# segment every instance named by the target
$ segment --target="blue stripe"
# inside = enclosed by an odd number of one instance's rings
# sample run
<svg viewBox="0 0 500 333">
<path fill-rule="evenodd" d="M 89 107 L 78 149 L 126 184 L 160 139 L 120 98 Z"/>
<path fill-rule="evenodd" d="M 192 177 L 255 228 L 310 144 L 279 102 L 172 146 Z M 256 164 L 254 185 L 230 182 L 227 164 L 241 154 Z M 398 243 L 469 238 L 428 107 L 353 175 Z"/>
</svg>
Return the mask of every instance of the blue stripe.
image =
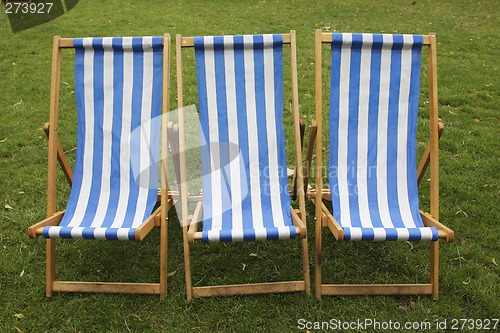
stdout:
<svg viewBox="0 0 500 333">
<path fill-rule="evenodd" d="M 149 155 L 150 159 L 149 163 L 149 189 L 147 197 L 147 207 L 151 207 L 150 209 L 146 209 L 143 218 L 144 220 L 151 215 L 154 205 L 157 201 L 159 179 L 158 176 L 158 164 L 160 156 L 160 139 L 156 140 L 155 138 L 160 138 L 161 122 L 161 104 L 163 73 L 163 52 L 162 48 L 155 48 L 153 52 L 153 68 L 152 89 L 151 114 L 150 133 L 151 141 L 149 147 Z M 153 45 L 161 44 L 161 37 L 153 37 Z"/>
<path fill-rule="evenodd" d="M 331 191 L 333 214 L 334 218 L 340 223 L 340 202 L 338 194 L 339 189 L 338 178 L 338 150 L 339 144 L 338 131 L 340 104 L 339 106 L 340 91 L 339 93 L 341 59 L 342 39 L 342 34 L 334 34 L 332 36 L 332 42 L 331 47 L 332 51 L 330 100 L 330 147 L 333 147 L 329 151 L 329 183 Z"/>
<path fill-rule="evenodd" d="M 253 35 L 254 43 L 254 60 L 255 82 L 255 96 L 257 117 L 257 124 L 258 138 L 251 138 L 254 140 L 258 140 L 259 154 L 259 167 L 260 177 L 261 195 L 262 215 L 264 227 L 273 227 L 271 204 L 270 196 L 266 193 L 270 193 L 269 165 L 267 131 L 266 105 L 265 94 L 265 79 L 264 66 L 263 43 L 263 35 Z"/>
<path fill-rule="evenodd" d="M 110 189 L 110 197 L 105 217 L 103 222 L 102 227 L 109 227 L 112 223 L 117 211 L 120 189 L 120 153 L 121 145 L 122 123 L 123 97 L 123 65 L 124 67 L 123 58 L 122 38 L 114 37 L 112 43 L 114 52 L 113 53 L 113 110 L 112 140 L 111 147 L 111 166 Z"/>
<path fill-rule="evenodd" d="M 209 127 L 207 100 L 206 81 L 205 54 L 204 41 L 203 37 L 195 37 L 194 42 L 196 61 L 196 72 L 200 73 L 197 77 L 199 103 L 200 121 L 200 137 L 202 169 L 202 186 L 204 192 L 212 193 L 211 178 L 211 163 L 203 163 L 204 160 L 210 162 Z M 203 223 L 204 227 L 202 241 L 208 241 L 208 236 L 205 230 L 205 226 L 212 226 L 212 199 L 210 195 L 203 195 Z"/>
<path fill-rule="evenodd" d="M 358 116 L 359 112 L 360 72 L 361 54 L 362 38 L 361 34 L 352 34 L 352 40 L 350 66 L 349 97 L 348 139 L 347 164 L 347 180 L 349 207 L 351 218 L 351 223 L 353 227 L 361 227 L 357 191 L 358 141 Z"/>
<path fill-rule="evenodd" d="M 234 51 L 235 73 L 235 77 L 240 79 L 235 80 L 238 127 L 238 136 L 240 152 L 244 164 L 240 166 L 241 174 L 241 184 L 246 184 L 247 195 L 242 198 L 242 229 L 251 229 L 253 225 L 252 205 L 250 191 L 250 174 L 249 151 L 249 144 L 247 124 L 246 101 L 246 81 L 245 76 L 244 53 L 243 36 L 234 36 Z M 244 238 L 245 241 L 255 240 L 255 233 L 251 234 L 245 233 Z M 244 190 L 242 185 L 242 195 Z"/>
<path fill-rule="evenodd" d="M 278 173 L 280 189 L 281 208 L 283 213 L 283 217 L 285 221 L 291 221 L 290 202 L 290 196 L 288 190 L 287 170 L 286 149 L 285 136 L 283 120 L 283 104 L 284 98 L 283 75 L 283 37 L 279 34 L 275 34 L 273 37 L 274 81 L 275 89 L 275 109 L 276 115 L 275 119 L 278 153 Z M 291 227 L 290 230 L 291 234 L 291 238 L 295 238 L 295 228 Z"/>
<path fill-rule="evenodd" d="M 231 229 L 232 223 L 231 198 L 231 179 L 229 163 L 230 161 L 228 123 L 226 92 L 224 53 L 224 41 L 222 36 L 214 37 L 214 61 L 216 82 L 216 92 L 217 112 L 218 130 L 219 138 L 210 138 L 210 142 L 217 142 L 219 150 L 220 158 L 219 163 L 221 179 L 222 221 L 222 229 Z M 213 170 L 217 172 L 218 170 Z"/>
<path fill-rule="evenodd" d="M 383 227 L 379 213 L 377 183 L 377 157 L 378 149 L 377 145 L 378 139 L 378 121 L 380 89 L 381 52 L 382 46 L 383 36 L 379 34 L 375 34 L 373 37 L 373 43 L 371 57 L 370 82 L 370 91 L 368 124 L 368 151 L 367 162 L 368 168 L 367 173 L 367 179 L 369 211 L 373 227 Z"/>
<path fill-rule="evenodd" d="M 389 212 L 394 226 L 398 228 L 404 227 L 399 208 L 398 192 L 397 187 L 397 152 L 399 100 L 401 73 L 401 53 L 403 36 L 399 35 L 393 35 L 394 41 L 391 54 L 391 64 L 389 96 L 388 121 L 387 148 L 387 192 L 389 207 Z"/>
<path fill-rule="evenodd" d="M 421 52 L 423 41 L 423 36 L 414 36 L 414 45 L 412 48 L 410 91 L 408 111 L 408 135 L 407 158 L 407 181 L 408 195 L 410 199 L 410 207 L 413 218 L 417 226 L 422 227 L 424 226 L 419 211 L 419 201 L 417 180 L 416 139 L 417 124 L 418 104 L 420 84 Z"/>
<path fill-rule="evenodd" d="M 104 85 L 103 81 L 104 58 L 104 53 L 102 49 L 102 38 L 94 38 L 92 42 L 94 53 L 93 91 L 94 95 L 93 105 L 94 111 L 94 141 L 92 161 L 92 178 L 89 198 L 84 217 L 80 226 L 83 227 L 90 227 L 96 212 L 100 197 L 103 154 L 103 124 L 104 102 Z"/>
<path fill-rule="evenodd" d="M 77 147 L 73 179 L 71 191 L 69 199 L 63 219 L 59 225 L 62 226 L 67 226 L 73 217 L 81 188 L 83 175 L 83 161 L 85 137 L 85 119 L 84 78 L 84 65 L 85 53 L 83 47 L 83 38 L 74 38 L 75 56 L 75 60 L 74 64 L 75 70 L 75 96 L 77 108 L 77 120 L 78 124 L 77 131 Z M 46 235 L 44 230 L 44 237 L 48 238 L 48 231 Z"/>
<path fill-rule="evenodd" d="M 143 92 L 143 70 L 144 66 L 142 48 L 142 38 L 138 37 L 134 37 L 132 40 L 133 56 L 133 76 L 131 118 L 131 133 L 141 125 L 142 104 Z M 132 221 L 135 214 L 139 189 L 138 185 L 134 177 L 133 170 L 140 170 L 140 163 L 139 159 L 131 159 L 129 194 L 126 212 L 126 220 L 123 226 L 125 228 L 130 228 L 132 225 Z M 141 154 L 140 135 L 135 135 L 130 142 L 130 151 L 133 151 L 135 156 L 140 156 Z"/>
</svg>

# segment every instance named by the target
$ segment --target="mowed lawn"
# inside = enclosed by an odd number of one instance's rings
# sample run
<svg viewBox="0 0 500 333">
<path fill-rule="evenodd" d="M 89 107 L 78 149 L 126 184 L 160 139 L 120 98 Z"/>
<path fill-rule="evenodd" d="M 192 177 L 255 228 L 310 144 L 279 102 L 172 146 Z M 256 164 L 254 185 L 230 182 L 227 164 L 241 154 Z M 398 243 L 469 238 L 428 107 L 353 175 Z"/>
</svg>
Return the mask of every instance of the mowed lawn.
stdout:
<svg viewBox="0 0 500 333">
<path fill-rule="evenodd" d="M 205 331 L 297 331 L 307 322 L 374 320 L 381 322 L 417 323 L 414 332 L 431 322 L 431 331 L 438 331 L 435 323 L 447 320 L 449 330 L 454 319 L 484 320 L 500 317 L 500 171 L 500 1 L 361 0 L 347 1 L 183 1 L 81 1 L 71 11 L 48 23 L 13 34 L 2 2 L 0 18 L 0 332 Z M 440 243 L 440 298 L 435 302 L 424 296 L 324 297 L 319 301 L 302 293 L 197 299 L 186 304 L 181 230 L 174 209 L 169 216 L 168 259 L 169 276 L 167 297 L 160 301 L 158 296 L 55 293 L 52 298 L 45 298 L 45 240 L 29 240 L 26 229 L 46 216 L 47 146 L 43 125 L 49 118 L 50 72 L 53 34 L 65 37 L 162 35 L 166 32 L 187 36 L 233 34 L 280 33 L 296 30 L 300 111 L 308 126 L 314 116 L 315 104 L 314 75 L 314 32 L 319 27 L 326 32 L 437 33 L 439 116 L 446 128 L 440 142 L 440 220 L 455 231 L 455 243 Z M 323 235 L 323 281 L 333 283 L 426 283 L 429 278 L 429 243 L 338 243 L 326 229 Z M 225 244 L 195 244 L 192 248 L 193 285 L 229 284 L 301 279 L 300 240 L 289 241 Z M 154 229 L 143 242 L 57 241 L 57 278 L 65 280 L 98 281 L 155 282 L 159 279 L 159 231 Z M 60 96 L 59 137 L 70 162 L 74 162 L 76 142 L 76 109 L 74 97 L 73 50 L 63 50 Z M 422 74 L 418 138 L 420 156 L 428 139 L 428 93 L 427 74 Z M 193 50 L 186 50 L 185 105 L 197 103 Z M 307 202 L 311 277 L 314 282 L 314 206 Z M 70 189 L 59 168 L 58 181 L 58 209 L 64 209 Z M 421 209 L 429 210 L 429 183 L 427 174 L 420 189 Z M 292 134 L 290 94 L 285 96 L 285 124 L 288 137 Z M 171 78 L 171 110 L 176 108 L 175 55 L 173 51 Z M 289 166 L 293 164 L 293 140 L 287 140 Z M 372 326 L 369 331 L 384 331 Z M 424 72 L 427 66 L 424 50 Z"/>
</svg>

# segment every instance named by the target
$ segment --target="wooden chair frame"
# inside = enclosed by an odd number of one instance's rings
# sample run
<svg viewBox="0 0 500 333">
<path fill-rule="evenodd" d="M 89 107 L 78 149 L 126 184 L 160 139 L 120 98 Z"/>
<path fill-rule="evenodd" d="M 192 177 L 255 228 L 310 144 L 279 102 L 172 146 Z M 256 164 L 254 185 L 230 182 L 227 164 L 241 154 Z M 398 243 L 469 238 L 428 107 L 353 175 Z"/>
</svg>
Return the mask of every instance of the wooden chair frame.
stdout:
<svg viewBox="0 0 500 333">
<path fill-rule="evenodd" d="M 421 294 L 430 295 L 433 300 L 438 300 L 439 246 L 439 241 L 432 241 L 430 245 L 430 282 L 426 284 L 376 284 L 359 285 L 337 284 L 322 284 L 321 272 L 322 236 L 322 227 L 328 227 L 338 241 L 344 240 L 344 231 L 326 207 L 323 201 L 331 201 L 330 189 L 322 189 L 322 53 L 322 43 L 332 43 L 332 33 L 323 33 L 318 28 L 315 35 L 316 123 L 317 128 L 311 131 L 308 149 L 312 150 L 315 135 L 316 141 L 316 191 L 305 185 L 308 189 L 307 197 L 312 199 L 315 205 L 315 290 L 318 300 L 323 295 L 406 295 Z M 439 222 L 439 167 L 438 142 L 444 128 L 443 124 L 438 122 L 437 75 L 436 48 L 436 35 L 432 33 L 424 37 L 424 45 L 428 47 L 429 91 L 430 138 L 417 169 L 417 182 L 420 183 L 427 168 L 430 163 L 430 214 L 420 211 L 425 227 L 434 227 L 438 230 L 439 238 L 443 238 L 448 242 L 454 242 L 454 232 Z M 306 160 L 306 172 L 308 175 L 312 159 Z M 318 189 L 322 190 L 321 199 L 317 201 Z"/>
<path fill-rule="evenodd" d="M 135 240 L 141 241 L 155 225 L 160 227 L 160 283 L 128 283 L 55 281 L 55 257 L 56 239 L 46 239 L 46 296 L 50 298 L 53 292 L 86 292 L 159 294 L 161 299 L 165 297 L 167 285 L 167 212 L 174 203 L 172 196 L 168 192 L 166 157 L 167 132 L 166 123 L 162 121 L 162 145 L 161 152 L 162 156 L 161 189 L 158 194 L 158 201 L 161 201 L 161 206 L 134 231 Z M 58 117 L 61 59 L 61 49 L 73 48 L 73 38 L 63 38 L 55 35 L 53 39 L 51 81 L 50 110 L 50 121 L 43 126 L 49 141 L 48 155 L 47 219 L 30 226 L 27 233 L 31 239 L 43 234 L 44 226 L 58 226 L 64 215 L 64 211 L 56 212 L 57 164 L 58 161 L 70 186 L 72 185 L 73 173 L 58 139 Z M 163 81 L 162 114 L 166 114 L 169 109 L 169 91 L 170 53 L 170 36 L 167 32 L 163 38 Z"/>
<path fill-rule="evenodd" d="M 310 295 L 310 281 L 305 208 L 305 193 L 303 183 L 302 150 L 299 144 L 301 135 L 300 134 L 297 76 L 296 49 L 296 39 L 295 30 L 283 35 L 283 44 L 290 44 L 290 50 L 292 99 L 296 161 L 295 160 L 296 172 L 297 193 L 299 200 L 299 210 L 291 208 L 292 220 L 301 239 L 302 244 L 303 270 L 304 280 L 279 282 L 196 287 L 192 286 L 189 245 L 196 240 L 200 240 L 202 233 L 196 230 L 201 223 L 195 221 L 202 221 L 202 209 L 201 196 L 193 197 L 188 197 L 186 178 L 186 171 L 184 167 L 186 162 L 185 149 L 183 101 L 182 48 L 194 47 L 194 37 L 183 37 L 179 34 L 176 35 L 177 86 L 178 90 L 178 120 L 179 124 L 178 131 L 179 141 L 180 198 L 182 205 L 181 217 L 183 222 L 183 235 L 185 270 L 187 301 L 191 301 L 193 297 L 205 297 L 216 296 L 273 293 L 304 291 Z M 193 215 L 188 214 L 188 202 L 198 202 Z"/>
</svg>

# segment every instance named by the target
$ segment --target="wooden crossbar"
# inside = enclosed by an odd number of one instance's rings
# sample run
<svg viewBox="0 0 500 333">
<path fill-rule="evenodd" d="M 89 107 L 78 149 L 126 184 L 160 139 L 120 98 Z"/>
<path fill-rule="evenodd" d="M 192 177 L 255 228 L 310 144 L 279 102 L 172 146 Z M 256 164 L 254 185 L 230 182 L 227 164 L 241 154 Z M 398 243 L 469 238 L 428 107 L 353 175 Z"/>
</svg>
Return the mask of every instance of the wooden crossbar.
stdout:
<svg viewBox="0 0 500 333">
<path fill-rule="evenodd" d="M 53 291 L 58 292 L 70 292 L 93 293 L 119 293 L 142 294 L 160 294 L 160 283 L 125 283 L 103 282 L 83 282 L 61 281 L 53 281 Z"/>
<path fill-rule="evenodd" d="M 323 295 L 335 295 L 339 296 L 350 295 L 432 295 L 432 284 L 364 284 L 356 285 L 344 284 L 323 284 L 321 287 Z"/>
<path fill-rule="evenodd" d="M 261 283 L 251 284 L 229 285 L 215 286 L 193 287 L 193 296 L 198 297 L 223 296 L 238 295 L 263 294 L 270 293 L 280 293 L 302 291 L 306 290 L 304 281 L 288 281 L 284 282 Z"/>
</svg>

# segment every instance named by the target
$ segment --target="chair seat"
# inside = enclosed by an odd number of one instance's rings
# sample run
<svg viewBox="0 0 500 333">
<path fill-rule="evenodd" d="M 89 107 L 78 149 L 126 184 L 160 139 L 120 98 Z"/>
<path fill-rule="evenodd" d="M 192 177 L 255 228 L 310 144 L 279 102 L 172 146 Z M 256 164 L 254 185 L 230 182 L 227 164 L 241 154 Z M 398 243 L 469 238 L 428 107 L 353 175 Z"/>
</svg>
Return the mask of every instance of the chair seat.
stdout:
<svg viewBox="0 0 500 333">
<path fill-rule="evenodd" d="M 43 236 L 47 238 L 53 238 L 74 239 L 81 238 L 85 239 L 108 240 L 135 240 L 134 233 L 137 228 L 114 228 L 92 227 L 70 227 L 53 226 L 43 228 Z"/>
<path fill-rule="evenodd" d="M 411 228 L 372 228 L 350 227 L 342 227 L 345 233 L 344 238 L 346 240 L 356 240 L 379 241 L 434 241 L 438 240 L 438 234 L 437 229 L 433 227 Z"/>
<path fill-rule="evenodd" d="M 243 241 L 266 240 L 287 239 L 296 238 L 296 230 L 294 226 L 283 226 L 279 227 L 248 228 L 242 229 L 218 229 L 204 230 L 202 233 L 202 242 L 217 241 L 225 242 L 236 241 Z"/>
</svg>

